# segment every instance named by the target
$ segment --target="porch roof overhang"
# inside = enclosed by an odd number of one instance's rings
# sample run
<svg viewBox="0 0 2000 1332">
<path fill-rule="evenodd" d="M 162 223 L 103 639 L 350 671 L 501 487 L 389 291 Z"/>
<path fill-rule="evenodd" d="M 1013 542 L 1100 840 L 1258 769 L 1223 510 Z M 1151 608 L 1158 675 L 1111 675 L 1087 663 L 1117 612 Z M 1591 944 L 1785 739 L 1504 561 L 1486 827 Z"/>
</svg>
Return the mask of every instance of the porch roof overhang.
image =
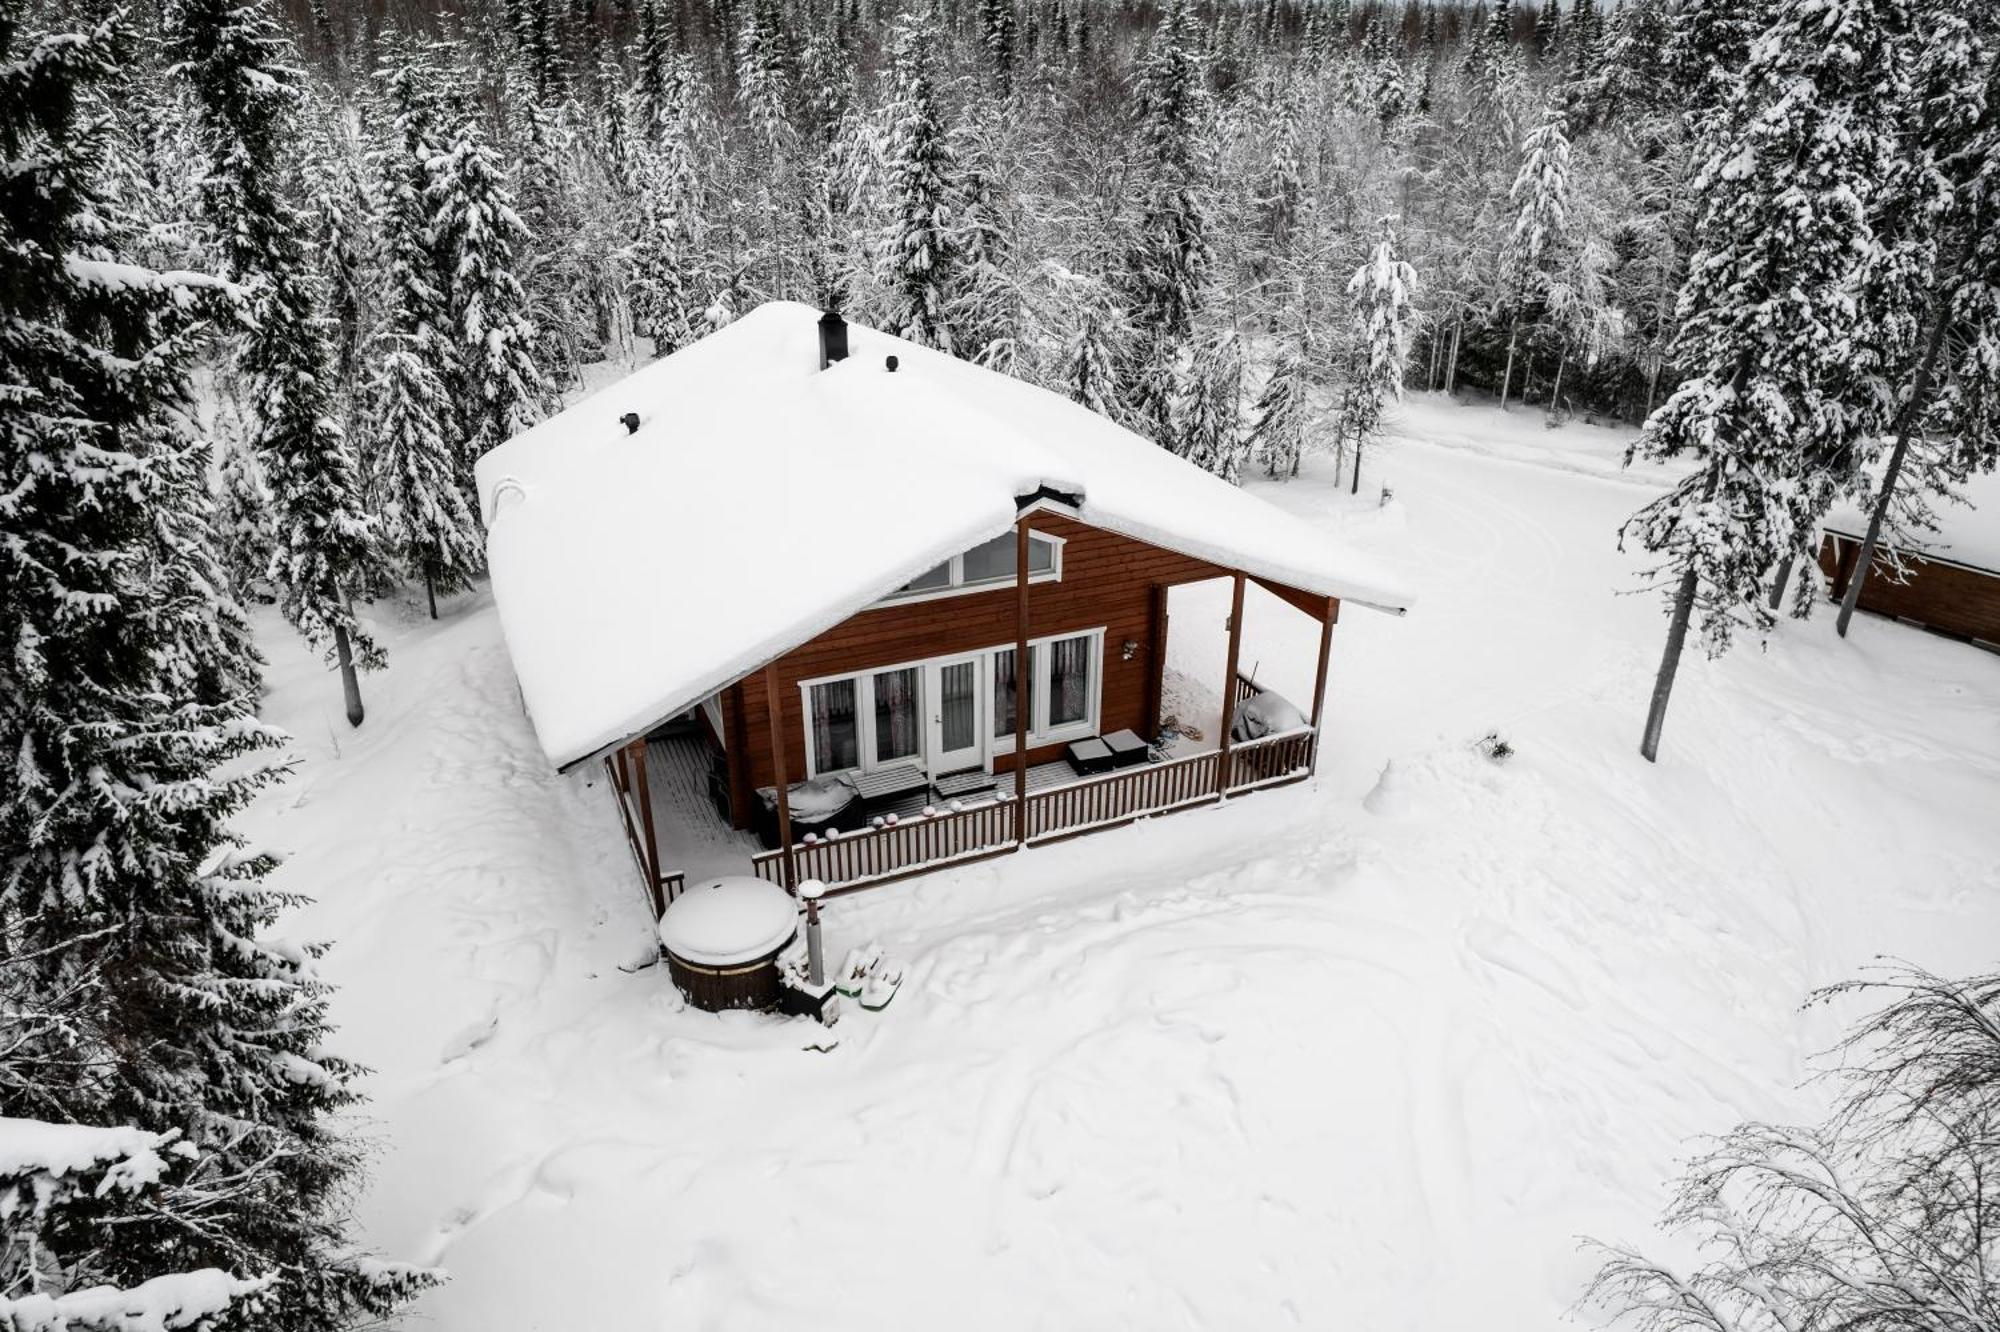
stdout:
<svg viewBox="0 0 2000 1332">
<path fill-rule="evenodd" d="M 839 623 L 951 556 L 1012 529 L 1019 514 L 1052 505 L 1092 525 L 1307 593 L 1401 613 L 1411 599 L 1327 533 L 1195 467 L 1079 405 L 1031 385 L 854 324 L 848 359 L 819 372 L 816 309 L 776 302 L 602 390 L 488 453 L 476 467 L 494 594 L 526 706 L 548 759 L 562 769 L 611 750 Z"/>
</svg>

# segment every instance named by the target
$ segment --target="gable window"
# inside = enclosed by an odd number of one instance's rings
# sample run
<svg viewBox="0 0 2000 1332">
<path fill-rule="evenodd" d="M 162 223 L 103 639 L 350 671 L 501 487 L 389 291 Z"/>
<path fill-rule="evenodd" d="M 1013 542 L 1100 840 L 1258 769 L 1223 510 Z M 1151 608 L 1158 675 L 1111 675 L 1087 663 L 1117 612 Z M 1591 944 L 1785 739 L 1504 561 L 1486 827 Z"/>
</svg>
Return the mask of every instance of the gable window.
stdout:
<svg viewBox="0 0 2000 1332">
<path fill-rule="evenodd" d="M 891 594 L 886 600 L 904 600 L 1012 585 L 1015 580 L 1017 554 L 1015 535 L 1010 532 L 983 543 L 929 570 Z M 1031 531 L 1029 541 L 1029 582 L 1060 580 L 1062 539 Z"/>
</svg>

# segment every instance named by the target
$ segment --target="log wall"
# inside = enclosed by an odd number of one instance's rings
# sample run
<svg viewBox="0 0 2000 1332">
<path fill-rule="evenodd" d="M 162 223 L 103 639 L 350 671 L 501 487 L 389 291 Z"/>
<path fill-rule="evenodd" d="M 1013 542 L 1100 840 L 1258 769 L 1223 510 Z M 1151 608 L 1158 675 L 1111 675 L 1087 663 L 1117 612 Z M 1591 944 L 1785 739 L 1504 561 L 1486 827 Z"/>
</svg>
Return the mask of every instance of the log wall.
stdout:
<svg viewBox="0 0 2000 1332">
<path fill-rule="evenodd" d="M 2000 574 L 1940 561 L 1928 561 L 1913 555 L 1903 556 L 1909 579 L 1899 584 L 1880 568 L 1863 584 L 1857 604 L 1863 610 L 1909 620 L 1945 634 L 2000 645 Z M 1834 599 L 1842 597 L 1858 560 L 1861 542 L 1851 537 L 1828 534 L 1823 539 L 1819 557 L 1820 567 L 1830 581 Z"/>
<path fill-rule="evenodd" d="M 1042 513 L 1030 520 L 1034 531 L 1064 539 L 1061 579 L 1029 587 L 1031 639 L 1104 627 L 1104 653 L 1100 733 L 1129 729 L 1148 737 L 1157 730 L 1159 703 L 1153 688 L 1157 654 L 1164 653 L 1164 638 L 1155 632 L 1154 589 L 1229 575 L 1230 570 L 1054 514 Z M 869 608 L 779 658 L 769 669 L 776 671 L 793 781 L 804 777 L 805 721 L 799 682 L 1011 644 L 1015 638 L 1015 588 L 1010 584 L 985 591 Z M 738 793 L 775 784 L 768 722 L 763 707 L 764 672 L 741 683 L 750 705 L 741 709 L 746 723 L 742 746 L 732 743 L 732 759 L 747 752 L 747 773 L 735 774 Z M 1294 604 L 1323 605 L 1337 613 L 1337 603 L 1289 589 L 1274 589 Z M 1030 748 L 1031 765 L 1061 756 L 1063 744 Z M 1129 639 L 1140 645 L 1132 660 L 1124 659 L 1121 645 Z M 998 755 L 994 767 L 1012 772 L 1014 755 Z M 1222 627 L 1204 627 L 1220 636 Z"/>
</svg>

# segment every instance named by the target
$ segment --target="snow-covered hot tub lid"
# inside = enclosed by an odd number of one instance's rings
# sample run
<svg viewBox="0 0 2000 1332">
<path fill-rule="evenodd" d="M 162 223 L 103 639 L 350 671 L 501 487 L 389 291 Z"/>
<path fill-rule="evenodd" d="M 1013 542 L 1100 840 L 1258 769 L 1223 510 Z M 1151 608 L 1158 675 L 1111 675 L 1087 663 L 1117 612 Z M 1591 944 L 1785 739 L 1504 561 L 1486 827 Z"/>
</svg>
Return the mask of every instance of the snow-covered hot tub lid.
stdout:
<svg viewBox="0 0 2000 1332">
<path fill-rule="evenodd" d="M 684 961 L 706 966 L 727 966 L 749 962 L 776 951 L 797 930 L 797 904 L 781 887 L 757 877 L 727 876 L 688 887 L 664 912 L 657 928 L 664 948 Z"/>
</svg>

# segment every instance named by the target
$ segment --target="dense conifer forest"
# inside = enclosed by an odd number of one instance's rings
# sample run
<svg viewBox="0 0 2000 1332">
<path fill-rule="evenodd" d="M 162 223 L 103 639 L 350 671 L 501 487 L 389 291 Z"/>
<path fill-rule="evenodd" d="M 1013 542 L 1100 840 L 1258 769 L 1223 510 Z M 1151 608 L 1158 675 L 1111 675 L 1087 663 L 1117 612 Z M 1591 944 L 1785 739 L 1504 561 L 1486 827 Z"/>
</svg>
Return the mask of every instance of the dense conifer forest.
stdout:
<svg viewBox="0 0 2000 1332">
<path fill-rule="evenodd" d="M 667 355 L 772 299 L 823 307 L 1072 397 L 1223 479 L 1290 478 L 1318 451 L 1360 492 L 1383 413 L 1402 392 L 1436 390 L 1547 418 L 1645 422 L 1635 453 L 1689 467 L 1622 535 L 1652 558 L 1670 626 L 1644 752 L 1654 758 L 1675 664 L 1690 633 L 1711 653 L 1821 599 L 1803 578 L 1830 505 L 1861 499 L 1883 532 L 1918 528 L 1955 485 L 2000 460 L 2000 15 L 1980 0 L 1505 0 L 1471 7 L 1431 0 L 507 0 L 458 6 L 0 0 L 0 991 L 0 1105 L 19 1149 L 0 1156 L 0 1299 L 11 1327 L 330 1329 L 389 1315 L 434 1275 L 357 1252 L 345 1230 L 362 1154 L 334 1128 L 359 1069 L 330 1051 L 318 947 L 270 937 L 291 902 L 230 822 L 279 771 L 246 606 L 271 604 L 342 676 L 348 722 L 363 724 L 365 672 L 391 665 L 356 607 L 406 585 L 436 605 L 484 572 L 473 462 L 581 390 L 592 367 Z"/>
</svg>

